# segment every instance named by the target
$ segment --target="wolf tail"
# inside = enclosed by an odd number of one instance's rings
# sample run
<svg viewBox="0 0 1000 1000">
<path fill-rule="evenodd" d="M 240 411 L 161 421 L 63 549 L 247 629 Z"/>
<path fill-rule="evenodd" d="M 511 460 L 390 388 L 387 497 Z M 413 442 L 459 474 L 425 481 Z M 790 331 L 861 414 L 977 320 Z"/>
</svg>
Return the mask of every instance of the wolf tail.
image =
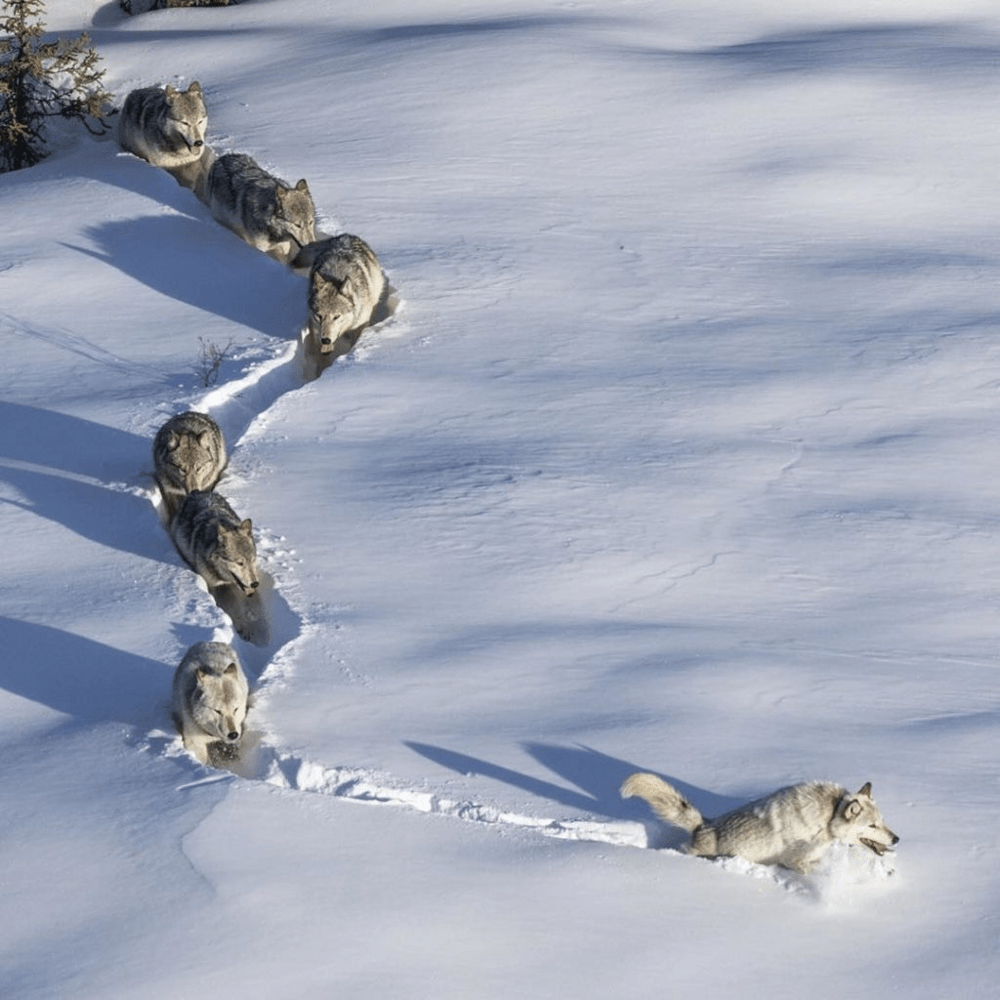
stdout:
<svg viewBox="0 0 1000 1000">
<path fill-rule="evenodd" d="M 620 793 L 623 798 L 638 797 L 647 802 L 657 816 L 666 823 L 684 829 L 691 834 L 704 824 L 705 820 L 700 812 L 682 796 L 678 790 L 657 776 L 649 773 L 634 773 L 621 786 Z"/>
</svg>

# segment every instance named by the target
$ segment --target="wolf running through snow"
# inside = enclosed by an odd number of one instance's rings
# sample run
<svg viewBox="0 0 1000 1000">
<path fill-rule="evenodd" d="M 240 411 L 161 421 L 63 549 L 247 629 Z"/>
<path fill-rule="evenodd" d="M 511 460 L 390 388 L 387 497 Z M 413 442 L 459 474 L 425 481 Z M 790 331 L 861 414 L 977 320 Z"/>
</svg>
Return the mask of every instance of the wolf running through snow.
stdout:
<svg viewBox="0 0 1000 1000">
<path fill-rule="evenodd" d="M 342 234 L 318 241 L 302 249 L 292 262 L 292 267 L 310 267 L 308 302 L 309 313 L 308 328 L 315 345 L 321 353 L 343 353 L 353 347 L 360 333 L 369 322 L 385 288 L 385 280 L 379 261 L 370 246 L 357 236 Z"/>
<path fill-rule="evenodd" d="M 233 757 L 237 751 L 249 705 L 248 683 L 236 652 L 231 646 L 220 642 L 200 642 L 190 648 L 175 671 L 172 689 L 172 717 L 185 746 L 202 763 L 214 763 L 221 758 Z"/>
<path fill-rule="evenodd" d="M 775 864 L 802 873 L 811 871 L 827 848 L 836 841 L 865 847 L 881 857 L 900 840 L 886 825 L 872 796 L 871 782 L 852 794 L 840 785 L 818 781 L 803 783 L 783 788 L 764 798 L 751 802 L 715 819 L 707 819 L 672 786 L 654 774 L 638 773 L 629 777 L 621 787 L 621 796 L 643 798 L 664 823 L 679 827 L 693 835 L 684 849 L 689 854 L 703 857 L 736 856 L 758 864 Z"/>
<path fill-rule="evenodd" d="M 121 147 L 156 166 L 169 169 L 181 167 L 199 160 L 202 156 L 207 122 L 207 114 L 201 86 L 196 80 L 183 93 L 168 84 L 164 89 L 157 86 L 137 89 L 129 93 L 122 108 L 118 128 L 118 140 Z"/>
<path fill-rule="evenodd" d="M 205 200 L 214 218 L 253 246 L 286 264 L 305 246 L 315 241 L 315 207 L 305 179 L 300 179 L 294 187 L 267 172 L 247 154 L 229 153 L 216 158 L 208 173 Z"/>
<path fill-rule="evenodd" d="M 221 428 L 210 415 L 194 411 L 188 411 L 172 417 L 160 427 L 153 442 L 154 477 L 159 487 L 169 519 L 175 517 L 187 494 L 196 490 L 211 490 L 217 484 L 227 464 L 225 444 Z"/>
<path fill-rule="evenodd" d="M 240 520 L 227 501 L 217 492 L 197 489 L 188 494 L 170 525 L 170 534 L 179 553 L 192 569 L 202 577 L 210 588 L 236 586 L 247 597 L 253 596 L 259 587 L 259 577 L 256 562 L 256 552 L 250 519 Z"/>
</svg>

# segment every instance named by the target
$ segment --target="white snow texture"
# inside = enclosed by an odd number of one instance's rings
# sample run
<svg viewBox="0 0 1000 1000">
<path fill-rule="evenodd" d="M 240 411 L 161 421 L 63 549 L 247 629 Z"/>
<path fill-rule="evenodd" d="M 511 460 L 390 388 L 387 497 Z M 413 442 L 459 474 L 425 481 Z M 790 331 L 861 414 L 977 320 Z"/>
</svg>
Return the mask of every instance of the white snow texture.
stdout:
<svg viewBox="0 0 1000 1000">
<path fill-rule="evenodd" d="M 92 36 L 118 103 L 137 86 L 203 84 L 213 149 L 245 152 L 289 183 L 307 177 L 324 233 L 355 232 L 376 250 L 401 305 L 315 379 L 303 355 L 307 279 L 241 242 L 168 174 L 67 122 L 52 126 L 52 155 L 36 167 L 0 176 L 0 385 L 0 524 L 6 543 L 0 582 L 0 795 L 4 872 L 0 906 L 0 991 L 6 1000 L 187 1000 L 194 997 L 485 1000 L 704 998 L 995 997 L 1000 974 L 1000 694 L 997 637 L 1000 627 L 1000 237 L 996 223 L 1000 11 L 987 0 L 624 0 L 580 3 L 557 0 L 263 0 L 124 15 L 116 1 L 48 0 L 49 29 Z M 688 855 L 641 802 L 618 797 L 621 780 L 639 769 L 664 775 L 710 817 L 797 780 L 826 779 L 857 788 L 867 781 L 901 844 L 886 859 L 838 846 L 814 875 Z M 189 408 L 214 415 L 232 454 L 219 490 L 255 526 L 269 636 L 249 643 L 177 555 L 157 515 L 150 444 L 166 418 Z M 236 645 L 256 694 L 243 758 L 228 771 L 198 765 L 170 726 L 170 677 L 189 645 L 211 639 Z M 204 385 L 203 346 L 227 347 L 215 385 Z"/>
</svg>

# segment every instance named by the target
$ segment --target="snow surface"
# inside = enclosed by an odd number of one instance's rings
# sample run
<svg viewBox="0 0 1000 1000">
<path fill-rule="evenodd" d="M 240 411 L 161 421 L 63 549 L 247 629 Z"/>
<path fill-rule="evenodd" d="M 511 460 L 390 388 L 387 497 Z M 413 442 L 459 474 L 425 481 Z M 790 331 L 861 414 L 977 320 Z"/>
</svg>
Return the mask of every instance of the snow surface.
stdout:
<svg viewBox="0 0 1000 1000">
<path fill-rule="evenodd" d="M 5 999 L 353 998 L 995 997 L 1000 970 L 1000 694 L 996 640 L 1000 619 L 1000 360 L 996 199 L 1000 17 L 992 0 L 608 2 L 248 0 L 237 7 L 159 11 L 128 19 L 112 1 L 48 0 L 50 28 L 92 34 L 119 100 L 138 85 L 202 82 L 213 147 L 247 152 L 288 181 L 307 177 L 326 231 L 355 231 L 376 249 L 403 304 L 317 379 L 308 381 L 299 343 L 306 282 L 226 232 L 168 175 L 104 142 L 61 128 L 50 160 L 0 179 L 0 330 L 5 352 L 0 427 L 0 526 L 7 541 L 0 583 L 1 984 Z M 888 865 L 842 848 L 811 878 L 739 862 L 692 859 L 617 785 L 639 768 L 668 775 L 709 815 L 796 780 L 823 778 L 873 789 L 901 844 Z M 152 435 L 169 415 L 194 406 L 216 415 L 233 455 L 220 491 L 254 524 L 269 585 L 269 645 L 244 643 L 174 551 L 157 517 L 150 476 Z M 258 691 L 241 775 L 198 766 L 170 730 L 170 676 L 191 643 L 233 640 Z M 201 345 L 231 346 L 215 387 L 200 384 Z"/>
</svg>

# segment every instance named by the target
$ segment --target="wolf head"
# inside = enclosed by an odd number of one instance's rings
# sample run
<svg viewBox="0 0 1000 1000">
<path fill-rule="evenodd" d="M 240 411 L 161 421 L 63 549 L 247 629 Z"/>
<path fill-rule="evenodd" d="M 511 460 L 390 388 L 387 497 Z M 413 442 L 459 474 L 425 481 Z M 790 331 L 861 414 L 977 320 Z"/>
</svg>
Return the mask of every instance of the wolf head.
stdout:
<svg viewBox="0 0 1000 1000">
<path fill-rule="evenodd" d="M 192 153 L 202 151 L 207 124 L 207 114 L 202 91 L 200 84 L 195 81 L 183 92 L 178 91 L 169 84 L 165 88 L 167 116 L 173 135 L 180 139 Z"/>
<path fill-rule="evenodd" d="M 313 275 L 309 298 L 310 315 L 309 320 L 309 329 L 321 352 L 333 352 L 337 338 L 353 329 L 357 325 L 355 306 L 356 300 L 350 277 L 339 282 L 323 276 Z"/>
<path fill-rule="evenodd" d="M 176 482 L 183 485 L 187 491 L 210 489 L 218 476 L 218 458 L 214 451 L 214 439 L 211 431 L 205 431 L 199 434 L 178 434 L 171 432 L 166 439 L 166 460 L 170 470 L 170 477 Z"/>
<path fill-rule="evenodd" d="M 213 555 L 213 560 L 218 568 L 227 574 L 246 596 L 251 596 L 260 587 L 256 563 L 256 553 L 252 530 L 251 519 L 245 519 L 239 525 L 220 523 L 218 529 L 218 539 Z"/>
<path fill-rule="evenodd" d="M 248 690 L 246 679 L 234 656 L 223 663 L 214 662 L 220 657 L 213 655 L 209 662 L 199 665 L 195 673 L 196 686 L 192 699 L 191 709 L 194 720 L 203 731 L 230 745 L 237 743 L 241 738 L 247 712 Z"/>
<path fill-rule="evenodd" d="M 898 842 L 900 838 L 887 827 L 873 798 L 871 783 L 867 782 L 857 793 L 844 795 L 837 808 L 831 827 L 831 832 L 836 839 L 848 844 L 857 844 L 865 847 L 881 857 Z"/>
<path fill-rule="evenodd" d="M 300 248 L 315 241 L 315 207 L 305 179 L 301 179 L 294 188 L 278 186 L 276 190 L 276 211 L 269 221 L 269 236 L 277 244 L 291 239 Z"/>
</svg>

